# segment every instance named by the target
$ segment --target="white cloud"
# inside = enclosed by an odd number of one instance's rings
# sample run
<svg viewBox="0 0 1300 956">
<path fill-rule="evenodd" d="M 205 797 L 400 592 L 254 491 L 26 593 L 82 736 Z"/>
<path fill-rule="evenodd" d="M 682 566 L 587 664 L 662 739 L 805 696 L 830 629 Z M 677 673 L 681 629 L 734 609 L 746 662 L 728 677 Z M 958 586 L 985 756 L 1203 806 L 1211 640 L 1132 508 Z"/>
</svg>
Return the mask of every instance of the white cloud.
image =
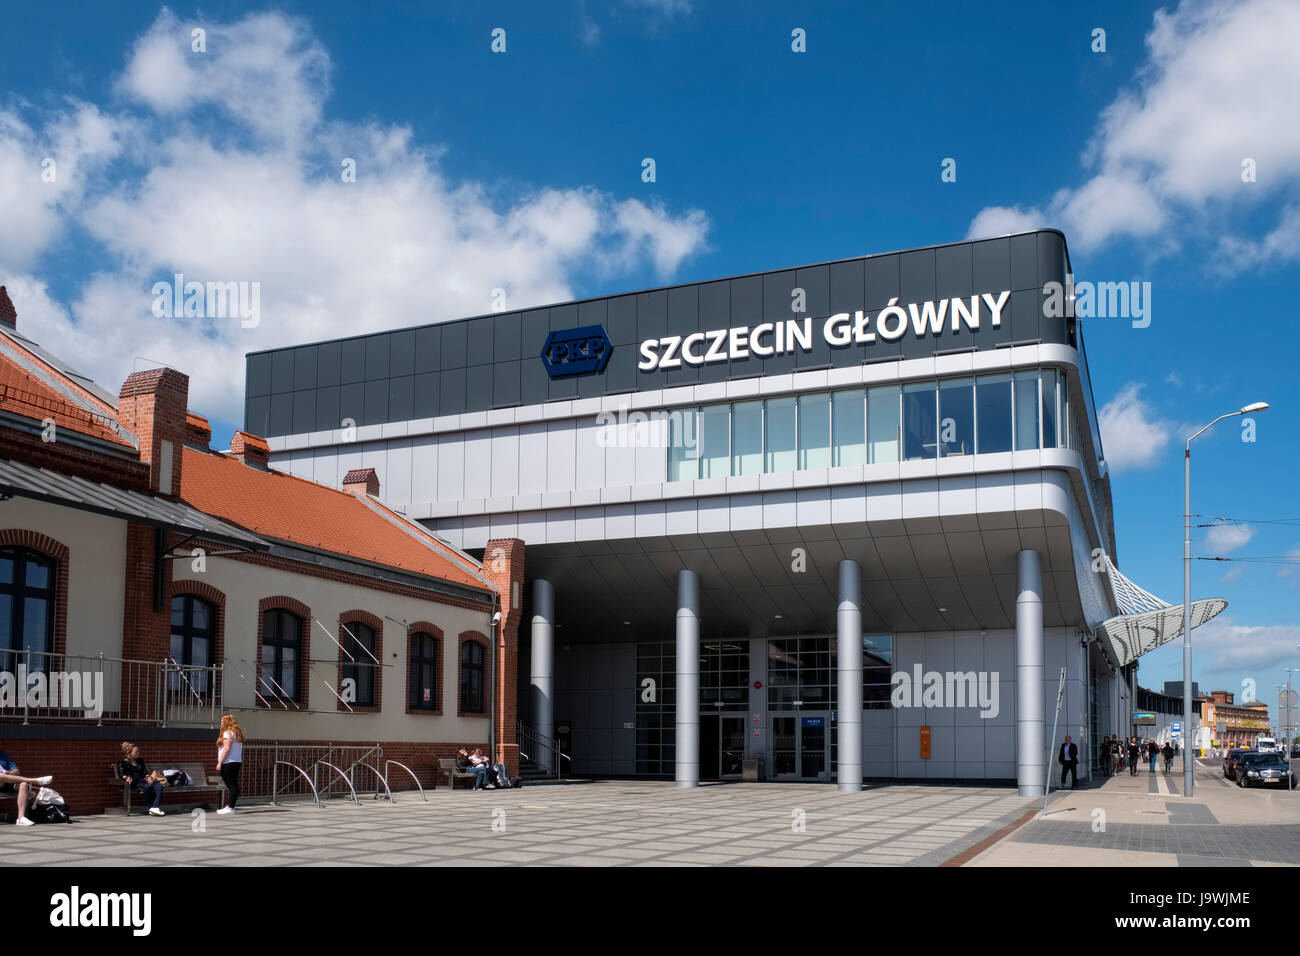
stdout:
<svg viewBox="0 0 1300 956">
<path fill-rule="evenodd" d="M 1142 386 L 1137 383 L 1130 383 L 1098 412 L 1098 421 L 1106 460 L 1111 472 L 1148 467 L 1159 461 L 1174 433 L 1175 424 L 1160 418 L 1140 394 Z"/>
<path fill-rule="evenodd" d="M 1247 211 L 1280 192 L 1294 193 L 1300 181 L 1300 125 L 1294 122 L 1294 91 L 1300 88 L 1300 58 L 1295 55 L 1294 37 L 1300 33 L 1300 6 L 1289 0 L 1183 0 L 1175 11 L 1157 10 L 1146 41 L 1147 57 L 1131 85 L 1103 110 L 1082 159 L 1090 177 L 1079 187 L 1059 190 L 1045 207 L 1046 218 L 1065 229 L 1077 248 L 1090 249 L 1117 237 L 1148 238 L 1167 231 L 1176 219 L 1182 231 L 1201 229 L 1212 234 L 1222 229 L 1227 210 Z M 1280 257 L 1296 254 L 1290 240 L 1298 223 L 1285 216 L 1261 245 L 1264 252 Z M 1256 163 L 1257 182 L 1242 181 L 1242 163 L 1248 158 Z M 1249 240 L 1237 240 L 1237 252 L 1250 251 Z M 992 207 L 977 214 L 975 222 L 1003 207 Z"/>
<path fill-rule="evenodd" d="M 1238 625 L 1230 618 L 1221 616 L 1192 631 L 1193 646 L 1197 654 L 1207 654 L 1210 660 L 1203 664 L 1198 660 L 1197 669 L 1201 672 L 1236 672 L 1245 677 L 1255 677 L 1260 685 L 1258 693 L 1263 694 L 1264 677 L 1262 672 L 1289 665 L 1296 659 L 1297 647 L 1300 643 L 1300 626 L 1290 625 L 1258 626 Z"/>
<path fill-rule="evenodd" d="M 1036 208 L 1023 209 L 1018 206 L 1013 207 L 993 206 L 982 209 L 969 226 L 967 238 L 971 239 L 992 237 L 1028 231 L 1051 225 L 1044 214 Z"/>
<path fill-rule="evenodd" d="M 1223 525 L 1210 528 L 1205 537 L 1205 546 L 1212 556 L 1220 556 L 1237 549 L 1248 543 L 1254 535 L 1254 530 L 1250 525 Z"/>
<path fill-rule="evenodd" d="M 450 182 L 441 170 L 439 147 L 417 144 L 406 127 L 324 121 L 327 56 L 302 22 L 267 13 L 227 24 L 195 21 L 207 30 L 207 55 L 189 52 L 189 25 L 165 10 L 135 47 L 120 84 L 137 107 L 94 126 L 95 112 L 81 114 L 83 152 L 124 143 L 126 174 L 102 177 L 71 205 L 17 207 L 31 224 L 25 242 L 7 249 L 13 229 L 0 230 L 0 277 L 7 273 L 22 328 L 114 391 L 138 356 L 177 367 L 191 375 L 191 407 L 225 421 L 242 422 L 244 354 L 248 351 L 491 312 L 494 289 L 505 289 L 508 309 L 570 299 L 576 274 L 615 275 L 650 265 L 665 279 L 705 246 L 709 222 L 701 210 L 672 211 L 580 186 L 538 189 L 508 197 L 475 181 Z M 151 285 L 180 271 L 189 280 L 259 282 L 261 323 L 245 330 L 237 319 L 172 319 L 153 316 Z M 74 302 L 54 303 L 31 268 L 70 212 L 105 252 L 106 268 L 85 280 Z M 356 182 L 340 180 L 342 158 L 356 159 Z M 0 172 L 16 162 L 6 158 L 7 137 L 0 136 Z M 49 133 L 24 129 L 28 145 Z M 35 146 L 20 148 L 19 158 L 30 163 Z"/>
<path fill-rule="evenodd" d="M 29 268 L 41 253 L 63 233 L 65 216 L 75 212 L 86 192 L 88 180 L 119 152 L 126 123 L 104 115 L 91 104 L 72 103 L 68 110 L 56 113 L 41 131 L 31 128 L 16 112 L 0 111 L 0 209 L 4 225 L 0 232 L 0 271 L 20 271 Z"/>
</svg>

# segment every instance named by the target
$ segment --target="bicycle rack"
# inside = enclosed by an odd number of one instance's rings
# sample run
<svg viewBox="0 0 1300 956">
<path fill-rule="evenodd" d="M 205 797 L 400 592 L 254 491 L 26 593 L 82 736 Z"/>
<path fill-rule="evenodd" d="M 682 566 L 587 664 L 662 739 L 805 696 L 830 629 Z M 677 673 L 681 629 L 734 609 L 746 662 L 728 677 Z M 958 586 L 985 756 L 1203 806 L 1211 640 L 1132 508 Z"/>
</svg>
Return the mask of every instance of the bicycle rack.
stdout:
<svg viewBox="0 0 1300 956">
<path fill-rule="evenodd" d="M 316 762 L 335 770 L 343 779 L 348 786 L 354 800 L 354 805 L 360 806 L 355 789 L 347 774 L 339 767 L 325 760 L 319 760 Z"/>
<path fill-rule="evenodd" d="M 390 803 L 395 803 L 394 798 L 385 776 L 378 771 L 375 767 L 363 761 L 355 761 L 353 767 L 360 765 L 371 770 L 375 775 L 378 781 L 382 783 L 387 793 L 387 798 Z M 376 787 L 376 800 L 378 797 L 378 792 Z"/>
<path fill-rule="evenodd" d="M 311 790 L 314 801 L 318 808 L 323 808 L 318 795 L 316 787 L 310 775 L 300 767 L 288 761 L 276 760 L 274 766 L 284 765 L 291 768 L 298 772 L 307 783 Z M 273 788 L 271 805 L 277 805 L 276 781 L 273 775 Z"/>
<path fill-rule="evenodd" d="M 416 784 L 418 788 L 423 800 L 427 802 L 427 796 L 415 773 L 406 765 L 398 761 L 389 759 L 385 763 L 385 784 L 387 787 L 386 777 L 389 766 L 394 764 L 406 771 Z"/>
</svg>

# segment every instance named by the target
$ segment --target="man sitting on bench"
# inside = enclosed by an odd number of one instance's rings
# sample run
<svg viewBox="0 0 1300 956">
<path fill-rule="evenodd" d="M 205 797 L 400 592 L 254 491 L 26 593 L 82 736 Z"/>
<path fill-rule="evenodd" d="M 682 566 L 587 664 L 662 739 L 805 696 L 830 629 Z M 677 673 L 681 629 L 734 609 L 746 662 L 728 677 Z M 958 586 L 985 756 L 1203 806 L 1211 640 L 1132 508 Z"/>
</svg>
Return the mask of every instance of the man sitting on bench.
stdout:
<svg viewBox="0 0 1300 956">
<path fill-rule="evenodd" d="M 29 798 L 29 785 L 34 784 L 41 787 L 48 786 L 54 778 L 50 775 L 34 778 L 19 775 L 18 767 L 5 751 L 0 751 L 0 792 L 17 793 L 17 818 L 15 822 L 17 826 L 31 826 L 35 824 L 26 815 Z"/>
<path fill-rule="evenodd" d="M 495 774 L 492 769 L 489 761 L 480 748 L 476 748 L 469 758 L 469 772 L 475 773 L 476 779 L 473 790 L 488 789 L 495 789 Z"/>
</svg>

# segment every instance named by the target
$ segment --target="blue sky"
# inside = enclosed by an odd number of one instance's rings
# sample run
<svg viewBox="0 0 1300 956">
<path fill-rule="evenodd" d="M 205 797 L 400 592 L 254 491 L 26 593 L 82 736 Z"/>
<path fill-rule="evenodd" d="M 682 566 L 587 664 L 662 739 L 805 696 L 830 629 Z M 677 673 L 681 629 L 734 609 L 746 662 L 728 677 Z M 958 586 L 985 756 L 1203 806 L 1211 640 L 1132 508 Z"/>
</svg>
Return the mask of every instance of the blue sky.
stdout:
<svg viewBox="0 0 1300 956">
<path fill-rule="evenodd" d="M 628 1 L 595 3 L 304 4 L 30 5 L 10 10 L 0 98 L 0 274 L 18 305 L 21 327 L 114 389 L 139 357 L 189 371 L 192 406 L 211 415 L 218 443 L 237 426 L 245 351 L 488 311 L 491 288 L 507 288 L 511 307 L 898 249 L 1046 224 L 1065 230 L 1079 280 L 1151 282 L 1151 326 L 1110 318 L 1084 322 L 1115 501 L 1120 567 L 1141 585 L 1173 603 L 1181 600 L 1181 443 L 1189 430 L 1251 401 L 1268 401 L 1253 443 L 1241 442 L 1239 421 L 1224 422 L 1196 442 L 1193 511 L 1246 520 L 1234 533 L 1198 531 L 1196 554 L 1260 559 L 1300 552 L 1300 516 L 1284 479 L 1297 468 L 1296 334 L 1289 314 L 1299 288 L 1300 136 L 1288 92 L 1300 88 L 1300 68 L 1285 39 L 1300 30 L 1295 5 L 1273 0 L 1168 4 L 718 4 Z M 1194 594 L 1227 597 L 1227 615 L 1196 634 L 1198 680 L 1238 692 L 1247 677 L 1269 701 L 1285 666 L 1300 666 L 1299 565 L 1247 562 L 1194 566 Z M 177 271 L 262 281 L 262 322 L 256 329 L 151 316 L 150 284 Z M 1145 657 L 1141 680 L 1150 687 L 1181 675 L 1181 644 Z M 357 159 L 357 183 L 339 183 L 340 158 Z M 40 183 L 41 159 L 57 158 L 57 182 Z M 506 30 L 506 53 L 491 52 L 491 30 Z M 941 182 L 940 163 L 955 158 L 957 182 Z M 642 158 L 655 158 L 656 182 L 641 182 Z M 191 50 L 192 29 L 206 30 L 206 53 Z M 805 30 L 807 53 L 791 51 L 793 29 Z M 1241 181 L 1244 158 L 1255 160 L 1255 182 Z M 1106 52 L 1093 52 L 1094 28 L 1105 29 Z"/>
</svg>

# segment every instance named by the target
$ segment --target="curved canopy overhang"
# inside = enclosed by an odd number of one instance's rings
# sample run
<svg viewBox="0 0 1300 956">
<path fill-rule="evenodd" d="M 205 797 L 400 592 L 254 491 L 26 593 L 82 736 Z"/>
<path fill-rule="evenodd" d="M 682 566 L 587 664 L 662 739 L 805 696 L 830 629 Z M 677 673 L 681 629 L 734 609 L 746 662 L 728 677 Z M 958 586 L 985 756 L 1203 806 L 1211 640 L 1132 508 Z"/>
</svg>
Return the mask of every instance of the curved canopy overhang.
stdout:
<svg viewBox="0 0 1300 956">
<path fill-rule="evenodd" d="M 1105 635 L 1120 666 L 1130 664 L 1139 657 L 1182 636 L 1184 623 L 1184 605 L 1172 606 L 1139 587 L 1120 572 L 1107 557 L 1107 569 L 1118 608 L 1122 613 L 1101 623 L 1098 630 Z M 1227 608 L 1227 601 L 1218 597 L 1192 601 L 1190 623 L 1193 629 L 1209 621 Z"/>
</svg>

